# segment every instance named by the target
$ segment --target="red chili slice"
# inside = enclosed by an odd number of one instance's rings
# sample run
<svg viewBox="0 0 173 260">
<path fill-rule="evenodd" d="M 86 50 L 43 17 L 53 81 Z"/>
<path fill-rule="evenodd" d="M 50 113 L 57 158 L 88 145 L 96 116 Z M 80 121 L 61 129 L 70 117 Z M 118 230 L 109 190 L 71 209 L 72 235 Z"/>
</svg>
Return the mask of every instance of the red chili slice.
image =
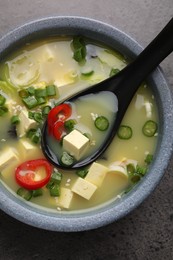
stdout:
<svg viewBox="0 0 173 260">
<path fill-rule="evenodd" d="M 64 127 L 64 122 L 61 121 L 57 121 L 54 125 L 53 130 L 53 134 L 56 139 L 60 141 L 62 137 L 65 130 Z"/>
<path fill-rule="evenodd" d="M 16 168 L 15 175 L 16 180 L 19 185 L 29 190 L 34 190 L 42 187 L 48 183 L 50 179 L 53 167 L 51 165 L 47 160 L 43 159 L 36 159 L 38 160 L 33 160 L 27 161 L 23 163 Z M 41 168 L 39 167 L 44 167 L 45 169 L 46 175 L 43 179 L 39 180 L 38 181 L 34 180 L 35 174 L 37 169 Z"/>
<path fill-rule="evenodd" d="M 57 106 L 50 110 L 49 114 L 48 115 L 48 125 L 49 133 L 52 134 L 54 126 L 54 125 L 57 121 L 61 121 L 63 122 L 68 118 L 71 116 L 72 110 L 70 105 L 65 103 L 63 104 L 61 104 Z"/>
</svg>

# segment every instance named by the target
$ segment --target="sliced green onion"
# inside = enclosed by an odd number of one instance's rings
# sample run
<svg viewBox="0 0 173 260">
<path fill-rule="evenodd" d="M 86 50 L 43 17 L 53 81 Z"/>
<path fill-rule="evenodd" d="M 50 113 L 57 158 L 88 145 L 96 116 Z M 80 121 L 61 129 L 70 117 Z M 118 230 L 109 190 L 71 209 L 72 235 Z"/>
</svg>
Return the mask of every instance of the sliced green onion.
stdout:
<svg viewBox="0 0 173 260">
<path fill-rule="evenodd" d="M 130 163 L 131 164 L 129 164 L 126 166 L 127 170 L 128 175 L 129 174 L 133 174 L 135 171 L 135 166 L 134 165 Z"/>
<path fill-rule="evenodd" d="M 43 116 L 47 116 L 51 109 L 51 106 L 44 106 L 42 109 L 42 114 Z"/>
<path fill-rule="evenodd" d="M 32 87 L 27 88 L 28 94 L 32 96 L 33 95 L 35 95 L 35 88 L 31 86 Z"/>
<path fill-rule="evenodd" d="M 74 161 L 74 157 L 69 154 L 68 153 L 64 151 L 60 159 L 61 166 L 62 165 L 69 167 L 72 165 L 73 165 Z"/>
<path fill-rule="evenodd" d="M 94 123 L 97 129 L 101 130 L 99 131 L 104 131 L 108 129 L 109 125 L 109 122 L 107 118 L 103 116 L 99 116 L 95 119 Z"/>
<path fill-rule="evenodd" d="M 36 129 L 28 129 L 30 130 L 26 133 L 26 137 L 28 137 L 32 142 L 36 144 L 40 143 L 41 137 L 41 132 L 40 128 Z"/>
<path fill-rule="evenodd" d="M 34 119 L 34 112 L 30 111 L 28 111 L 28 116 L 30 119 Z"/>
<path fill-rule="evenodd" d="M 145 175 L 147 171 L 147 167 L 142 167 L 138 165 L 136 167 L 136 174 L 141 175 L 139 176 L 144 176 Z"/>
<path fill-rule="evenodd" d="M 82 76 L 89 77 L 89 76 L 93 75 L 94 71 L 91 67 L 86 67 L 88 66 L 84 67 L 81 69 L 81 74 Z"/>
<path fill-rule="evenodd" d="M 43 190 L 40 188 L 36 190 L 33 190 L 32 195 L 34 197 L 42 196 L 43 194 Z"/>
<path fill-rule="evenodd" d="M 116 68 L 112 68 L 109 75 L 111 77 L 119 73 L 120 71 L 120 70 Z"/>
<path fill-rule="evenodd" d="M 20 120 L 18 115 L 15 115 L 11 117 L 11 123 L 15 125 L 21 122 L 20 121 Z"/>
<path fill-rule="evenodd" d="M 50 196 L 57 197 L 61 196 L 60 195 L 60 185 L 55 183 L 54 183 L 49 190 L 50 194 Z"/>
<path fill-rule="evenodd" d="M 146 159 L 145 157 L 145 162 L 148 166 L 153 160 L 153 155 L 151 154 L 147 154 Z"/>
<path fill-rule="evenodd" d="M 140 181 L 141 178 L 139 174 L 134 173 L 131 177 L 130 179 L 132 183 L 136 183 Z"/>
<path fill-rule="evenodd" d="M 42 114 L 39 112 L 34 112 L 33 118 L 36 122 L 41 123 L 43 121 Z"/>
<path fill-rule="evenodd" d="M 2 95 L 0 93 L 0 106 L 3 106 L 5 104 L 6 100 L 6 98 Z"/>
<path fill-rule="evenodd" d="M 47 92 L 45 88 L 41 88 L 39 89 L 35 89 L 35 97 L 47 97 Z"/>
<path fill-rule="evenodd" d="M 27 90 L 25 89 L 21 90 L 18 92 L 18 93 L 21 98 L 25 98 L 29 96 L 29 94 Z"/>
<path fill-rule="evenodd" d="M 40 105 L 47 103 L 46 102 L 46 98 L 42 97 L 38 97 L 36 98 L 39 106 Z"/>
<path fill-rule="evenodd" d="M 69 131 L 70 133 L 74 128 L 74 127 L 77 122 L 77 121 L 73 119 L 68 119 L 70 120 L 65 121 L 64 125 L 65 129 Z"/>
<path fill-rule="evenodd" d="M 85 178 L 86 174 L 87 176 L 88 170 L 89 169 L 80 169 L 76 171 L 76 173 L 79 177 L 84 178 Z"/>
<path fill-rule="evenodd" d="M 60 184 L 62 180 L 62 175 L 58 170 L 57 172 L 53 172 L 52 176 L 51 177 L 51 181 L 52 181 L 57 184 Z"/>
<path fill-rule="evenodd" d="M 86 47 L 84 39 L 80 36 L 77 36 L 73 38 L 72 45 L 74 50 L 74 54 L 73 57 L 77 62 L 81 62 L 85 60 L 86 54 Z"/>
<path fill-rule="evenodd" d="M 38 128 L 35 134 L 32 136 L 31 141 L 36 144 L 40 143 L 41 139 L 41 130 Z"/>
<path fill-rule="evenodd" d="M 157 123 L 151 120 L 148 120 L 144 125 L 142 129 L 142 131 L 145 136 L 150 137 L 154 136 L 154 135 L 156 132 L 158 128 Z"/>
<path fill-rule="evenodd" d="M 33 135 L 37 132 L 37 129 L 35 129 L 31 128 L 31 130 L 30 128 L 26 134 L 26 138 L 27 137 L 31 139 Z"/>
<path fill-rule="evenodd" d="M 33 192 L 31 190 L 27 190 L 27 189 L 21 187 L 21 189 L 20 187 L 17 191 L 17 194 L 26 200 L 29 201 L 32 197 Z"/>
<path fill-rule="evenodd" d="M 92 70 L 87 72 L 82 72 L 82 74 L 81 72 L 82 76 L 89 77 L 93 75 L 94 73 L 94 71 Z"/>
<path fill-rule="evenodd" d="M 31 109 L 37 106 L 38 104 L 38 102 L 36 98 L 34 97 L 36 96 L 27 96 L 29 97 L 22 98 L 23 103 L 25 104 L 27 108 Z"/>
<path fill-rule="evenodd" d="M 55 85 L 48 85 L 50 86 L 46 86 L 46 90 L 47 96 L 55 96 L 56 94 L 56 90 Z"/>
<path fill-rule="evenodd" d="M 4 106 L 0 107 L 0 116 L 2 116 L 6 113 L 8 112 L 8 108 Z"/>
<path fill-rule="evenodd" d="M 130 127 L 126 125 L 121 125 L 118 130 L 117 134 L 120 139 L 128 140 L 129 139 L 132 137 L 132 131 L 131 127 Z"/>
</svg>

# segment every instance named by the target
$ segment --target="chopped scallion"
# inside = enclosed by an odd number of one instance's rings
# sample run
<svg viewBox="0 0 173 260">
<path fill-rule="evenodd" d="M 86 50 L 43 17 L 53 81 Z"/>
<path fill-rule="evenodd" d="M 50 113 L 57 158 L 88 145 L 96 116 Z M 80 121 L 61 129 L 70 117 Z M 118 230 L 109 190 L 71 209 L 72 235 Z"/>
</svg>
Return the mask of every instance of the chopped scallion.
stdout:
<svg viewBox="0 0 173 260">
<path fill-rule="evenodd" d="M 11 117 L 11 123 L 15 125 L 21 122 L 20 121 L 20 120 L 18 115 L 15 115 Z"/>
<path fill-rule="evenodd" d="M 34 197 L 42 196 L 43 194 L 43 190 L 40 188 L 36 190 L 33 190 L 32 195 Z"/>
<path fill-rule="evenodd" d="M 2 95 L 0 93 L 0 106 L 3 106 L 5 104 L 6 100 L 6 98 Z"/>
<path fill-rule="evenodd" d="M 42 114 L 43 116 L 47 116 L 51 109 L 51 107 L 49 106 L 44 106 L 42 109 Z"/>
<path fill-rule="evenodd" d="M 35 89 L 35 97 L 39 97 L 37 98 L 42 97 L 47 97 L 47 92 L 45 88 L 41 88 L 39 89 Z"/>
<path fill-rule="evenodd" d="M 26 200 L 29 201 L 32 197 L 33 192 L 31 190 L 27 190 L 27 189 L 21 187 L 21 189 L 20 187 L 17 191 L 17 194 Z"/>
<path fill-rule="evenodd" d="M 77 122 L 77 121 L 73 119 L 68 119 L 70 120 L 66 120 L 64 124 L 65 129 L 70 132 L 74 129 L 74 127 Z"/>
<path fill-rule="evenodd" d="M 0 116 L 2 116 L 6 113 L 8 112 L 8 108 L 4 106 L 0 107 Z"/>
<path fill-rule="evenodd" d="M 147 154 L 146 159 L 145 157 L 145 162 L 148 166 L 152 161 L 153 159 L 153 155 L 151 154 Z"/>
<path fill-rule="evenodd" d="M 85 178 L 86 174 L 87 176 L 88 170 L 89 169 L 79 169 L 81 170 L 77 170 L 76 173 L 79 177 L 84 178 Z"/>
<path fill-rule="evenodd" d="M 84 39 L 80 36 L 77 36 L 73 38 L 72 45 L 74 50 L 74 54 L 73 57 L 77 62 L 81 62 L 85 60 L 86 54 L 86 47 Z"/>
<path fill-rule="evenodd" d="M 148 120 L 144 125 L 142 129 L 143 134 L 148 137 L 153 137 L 156 132 L 157 132 L 157 127 L 158 129 L 157 123 L 152 120 Z"/>
<path fill-rule="evenodd" d="M 42 114 L 39 112 L 35 112 L 33 116 L 33 118 L 36 122 L 41 123 L 43 121 Z"/>
<path fill-rule="evenodd" d="M 109 75 L 111 77 L 119 73 L 120 71 L 120 70 L 116 68 L 112 68 Z"/>
<path fill-rule="evenodd" d="M 68 153 L 64 151 L 60 159 L 60 163 L 65 166 L 68 167 L 70 167 L 74 162 L 74 157 L 69 154 Z"/>
<path fill-rule="evenodd" d="M 56 94 L 56 90 L 55 85 L 48 85 L 50 86 L 46 86 L 46 90 L 47 96 L 55 96 Z"/>
<path fill-rule="evenodd" d="M 50 196 L 57 197 L 61 196 L 60 195 L 60 185 L 55 183 L 54 183 L 49 190 L 50 194 Z"/>
<path fill-rule="evenodd" d="M 39 105 L 41 105 L 46 103 L 46 98 L 42 97 L 37 97 L 38 106 Z"/>
<path fill-rule="evenodd" d="M 25 98 L 29 96 L 29 94 L 27 90 L 25 89 L 21 90 L 18 92 L 18 93 L 21 98 Z"/>
<path fill-rule="evenodd" d="M 121 125 L 118 130 L 117 134 L 120 139 L 128 140 L 129 139 L 132 137 L 132 131 L 131 127 L 130 127 L 126 125 Z"/>
<path fill-rule="evenodd" d="M 60 184 L 62 180 L 62 175 L 58 170 L 57 172 L 53 172 L 52 176 L 51 177 L 51 181 L 52 181 L 57 184 Z"/>
<path fill-rule="evenodd" d="M 97 129 L 101 130 L 99 131 L 104 131 L 108 129 L 109 125 L 109 122 L 107 118 L 103 116 L 99 116 L 95 119 L 94 123 Z"/>
<path fill-rule="evenodd" d="M 27 88 L 28 94 L 32 96 L 33 95 L 35 95 L 35 88 L 31 86 L 30 88 L 29 86 L 28 90 Z"/>
<path fill-rule="evenodd" d="M 22 98 L 23 103 L 25 104 L 27 108 L 31 109 L 37 106 L 38 104 L 38 102 L 36 98 L 34 97 L 36 96 L 30 96 Z"/>
</svg>

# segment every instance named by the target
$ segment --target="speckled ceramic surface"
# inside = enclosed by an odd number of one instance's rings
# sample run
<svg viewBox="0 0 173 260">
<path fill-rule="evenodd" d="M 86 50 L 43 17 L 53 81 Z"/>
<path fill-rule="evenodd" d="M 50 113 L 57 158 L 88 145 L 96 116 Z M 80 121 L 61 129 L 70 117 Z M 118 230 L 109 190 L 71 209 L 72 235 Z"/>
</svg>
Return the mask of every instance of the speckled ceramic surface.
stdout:
<svg viewBox="0 0 173 260">
<path fill-rule="evenodd" d="M 160 119 L 159 140 L 156 151 L 156 155 L 149 172 L 140 184 L 125 196 L 119 200 L 109 203 L 98 208 L 95 208 L 90 211 L 75 212 L 69 213 L 55 213 L 46 211 L 42 209 L 33 207 L 31 203 L 26 203 L 18 199 L 3 186 L 0 184 L 0 208 L 13 217 L 23 222 L 40 228 L 57 231 L 78 231 L 96 228 L 107 224 L 117 220 L 127 214 L 135 208 L 151 193 L 158 183 L 163 175 L 169 160 L 172 151 L 173 137 L 172 127 L 173 123 L 173 103 L 169 89 L 161 71 L 157 69 L 148 80 L 155 94 L 158 106 Z M 128 36 L 122 32 L 108 25 L 89 19 L 77 17 L 51 17 L 46 19 L 42 19 L 25 25 L 11 32 L 0 40 L 0 60 L 15 47 L 36 38 L 51 34 L 68 35 L 80 34 L 99 41 L 116 49 L 130 57 L 133 58 L 142 50 L 141 46 Z"/>
</svg>

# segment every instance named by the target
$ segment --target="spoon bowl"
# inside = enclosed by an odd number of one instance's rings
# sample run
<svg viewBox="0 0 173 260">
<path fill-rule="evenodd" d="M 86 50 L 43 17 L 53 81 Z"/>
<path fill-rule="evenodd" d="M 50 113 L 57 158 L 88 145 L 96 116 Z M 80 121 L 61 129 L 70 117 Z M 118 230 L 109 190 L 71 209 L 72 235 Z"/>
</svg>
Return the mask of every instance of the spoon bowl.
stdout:
<svg viewBox="0 0 173 260">
<path fill-rule="evenodd" d="M 124 115 L 134 95 L 142 82 L 160 63 L 164 59 L 173 51 L 173 17 L 169 22 L 150 44 L 145 48 L 135 60 L 117 74 L 101 82 L 75 94 L 69 99 L 63 102 L 72 102 L 79 97 L 87 95 L 92 93 L 93 94 L 103 91 L 110 91 L 117 97 L 118 101 L 118 111 L 115 117 L 110 133 L 100 146 L 98 150 L 91 155 L 84 159 L 76 162 L 70 167 L 72 169 L 77 169 L 86 166 L 94 161 L 103 154 L 111 142 L 117 132 Z M 48 144 L 48 126 L 47 119 L 43 126 L 42 133 L 42 137 L 41 142 L 42 150 L 46 158 L 53 164 L 57 167 L 65 169 L 69 169 L 69 167 L 61 164 L 58 159 L 56 155 Z"/>
</svg>

